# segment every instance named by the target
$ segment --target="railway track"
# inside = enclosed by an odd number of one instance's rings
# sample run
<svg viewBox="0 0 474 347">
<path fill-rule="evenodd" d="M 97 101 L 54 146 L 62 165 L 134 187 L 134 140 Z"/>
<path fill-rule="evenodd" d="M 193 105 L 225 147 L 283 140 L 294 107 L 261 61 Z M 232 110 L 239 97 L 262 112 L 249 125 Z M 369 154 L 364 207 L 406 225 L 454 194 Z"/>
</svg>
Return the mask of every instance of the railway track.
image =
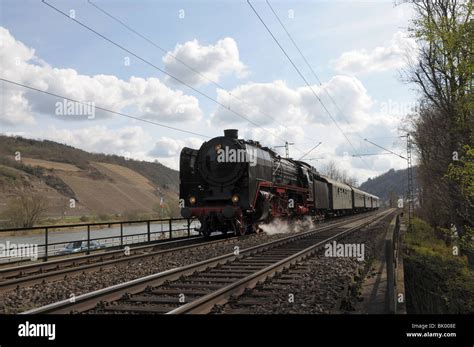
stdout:
<svg viewBox="0 0 474 347">
<path fill-rule="evenodd" d="M 326 243 L 343 237 L 370 224 L 378 221 L 393 213 L 392 209 L 360 218 L 335 223 L 270 242 L 182 267 L 162 272 L 78 296 L 71 300 L 65 300 L 24 312 L 28 314 L 47 313 L 149 313 L 160 314 L 209 313 L 215 305 L 225 304 L 231 297 L 240 295 L 247 289 L 312 255 Z"/>
</svg>

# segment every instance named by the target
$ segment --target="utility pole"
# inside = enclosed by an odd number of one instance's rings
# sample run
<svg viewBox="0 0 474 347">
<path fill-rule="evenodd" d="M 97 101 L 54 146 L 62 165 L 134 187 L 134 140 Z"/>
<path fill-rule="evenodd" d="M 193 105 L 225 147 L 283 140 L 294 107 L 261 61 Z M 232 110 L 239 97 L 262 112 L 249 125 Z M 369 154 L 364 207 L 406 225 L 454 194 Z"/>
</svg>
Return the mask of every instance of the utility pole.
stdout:
<svg viewBox="0 0 474 347">
<path fill-rule="evenodd" d="M 408 132 L 406 136 L 407 138 L 407 160 L 408 190 L 408 205 L 409 223 L 410 227 L 412 225 L 412 221 L 414 216 L 414 204 L 413 183 L 412 160 L 412 153 L 411 149 L 412 145 L 411 142 L 410 135 Z"/>
<path fill-rule="evenodd" d="M 283 146 L 274 146 L 274 148 L 283 148 L 284 146 L 286 153 L 286 159 L 289 159 L 289 145 L 294 145 L 294 143 L 290 143 L 287 141 L 285 141 L 285 145 Z"/>
</svg>

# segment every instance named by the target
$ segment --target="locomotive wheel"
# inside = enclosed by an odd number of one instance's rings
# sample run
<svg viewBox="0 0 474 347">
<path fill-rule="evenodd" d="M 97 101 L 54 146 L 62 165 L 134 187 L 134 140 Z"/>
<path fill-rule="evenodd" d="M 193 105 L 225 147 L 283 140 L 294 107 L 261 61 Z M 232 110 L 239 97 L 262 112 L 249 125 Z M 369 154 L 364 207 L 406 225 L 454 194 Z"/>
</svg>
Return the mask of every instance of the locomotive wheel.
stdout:
<svg viewBox="0 0 474 347">
<path fill-rule="evenodd" d="M 209 237 L 211 234 L 211 229 L 209 227 L 207 222 L 205 221 L 201 221 L 201 227 L 199 231 L 204 237 Z"/>
<path fill-rule="evenodd" d="M 239 236 L 243 236 L 246 234 L 246 230 L 245 225 L 241 225 L 243 224 L 239 221 L 237 220 L 234 220 L 232 224 L 233 224 L 233 228 L 235 233 L 235 235 Z"/>
</svg>

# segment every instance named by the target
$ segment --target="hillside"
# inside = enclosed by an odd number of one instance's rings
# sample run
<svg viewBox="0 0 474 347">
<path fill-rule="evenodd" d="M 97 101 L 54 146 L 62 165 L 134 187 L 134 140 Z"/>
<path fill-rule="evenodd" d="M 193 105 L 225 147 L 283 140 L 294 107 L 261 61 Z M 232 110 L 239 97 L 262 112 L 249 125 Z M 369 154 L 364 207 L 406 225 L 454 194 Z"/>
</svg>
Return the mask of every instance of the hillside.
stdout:
<svg viewBox="0 0 474 347">
<path fill-rule="evenodd" d="M 179 180 L 179 175 L 177 171 L 170 169 L 159 163 L 132 160 L 113 155 L 90 153 L 67 145 L 45 140 L 43 141 L 0 135 L 0 213 L 2 213 L 16 196 L 17 187 L 23 187 L 27 193 L 33 195 L 38 194 L 46 198 L 48 208 L 45 215 L 49 217 L 68 216 L 83 216 L 111 214 L 118 215 L 144 213 L 151 213 L 160 202 L 160 196 L 165 200 L 165 210 L 177 214 L 177 195 Z M 71 197 L 76 200 L 76 206 L 71 209 L 69 205 Z"/>
<path fill-rule="evenodd" d="M 368 192 L 378 196 L 384 201 L 388 201 L 391 193 L 395 194 L 396 197 L 405 196 L 407 189 L 407 169 L 399 170 L 392 169 L 387 172 L 383 174 L 372 179 L 369 178 L 368 180 L 360 185 L 360 189 Z M 416 179 L 417 175 L 417 169 L 416 167 L 413 168 L 414 186 L 414 191 L 417 191 L 418 184 Z"/>
</svg>

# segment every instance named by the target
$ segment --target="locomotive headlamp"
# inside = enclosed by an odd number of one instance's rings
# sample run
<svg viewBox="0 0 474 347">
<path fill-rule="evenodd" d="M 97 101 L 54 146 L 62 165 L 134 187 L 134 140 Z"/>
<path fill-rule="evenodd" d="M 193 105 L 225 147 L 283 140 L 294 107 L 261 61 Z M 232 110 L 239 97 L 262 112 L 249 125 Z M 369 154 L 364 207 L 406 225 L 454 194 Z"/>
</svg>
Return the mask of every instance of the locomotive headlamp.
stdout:
<svg viewBox="0 0 474 347">
<path fill-rule="evenodd" d="M 192 206 L 193 205 L 196 203 L 196 197 L 192 196 L 189 198 L 189 201 Z"/>
<path fill-rule="evenodd" d="M 221 144 L 217 144 L 215 147 L 215 151 L 218 152 L 222 147 L 222 145 Z"/>
<path fill-rule="evenodd" d="M 236 194 L 234 194 L 231 199 L 233 203 L 238 203 L 239 199 L 239 196 Z"/>
</svg>

